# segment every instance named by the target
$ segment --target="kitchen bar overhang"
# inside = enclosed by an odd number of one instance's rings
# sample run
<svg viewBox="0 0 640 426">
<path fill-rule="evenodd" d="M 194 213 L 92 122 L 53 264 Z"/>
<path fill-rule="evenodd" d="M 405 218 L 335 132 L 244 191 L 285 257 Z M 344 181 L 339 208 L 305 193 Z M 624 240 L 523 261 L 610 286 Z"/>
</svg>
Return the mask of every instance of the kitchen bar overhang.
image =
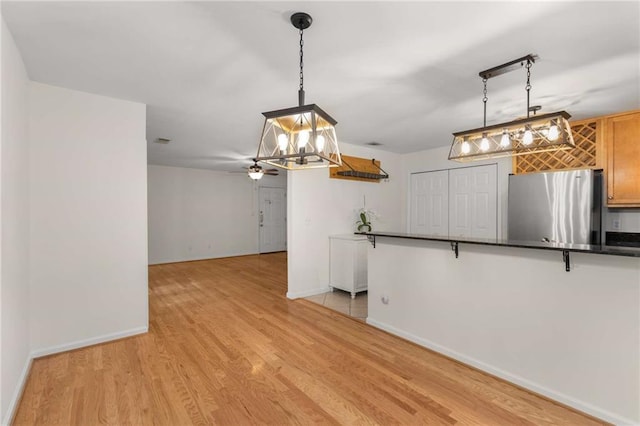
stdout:
<svg viewBox="0 0 640 426">
<path fill-rule="evenodd" d="M 561 252 L 566 271 L 570 272 L 570 253 L 573 252 L 615 256 L 636 257 L 640 258 L 640 248 L 630 247 L 587 244 L 577 244 L 553 242 L 524 241 L 503 239 L 484 239 L 462 238 L 453 238 L 441 236 L 434 236 L 418 234 L 387 232 L 357 232 L 354 234 L 365 235 L 375 249 L 377 238 L 392 238 L 414 240 L 449 242 L 452 249 L 457 259 L 460 253 L 460 244 L 467 244 L 523 248 L 541 250 L 548 250 Z"/>
</svg>

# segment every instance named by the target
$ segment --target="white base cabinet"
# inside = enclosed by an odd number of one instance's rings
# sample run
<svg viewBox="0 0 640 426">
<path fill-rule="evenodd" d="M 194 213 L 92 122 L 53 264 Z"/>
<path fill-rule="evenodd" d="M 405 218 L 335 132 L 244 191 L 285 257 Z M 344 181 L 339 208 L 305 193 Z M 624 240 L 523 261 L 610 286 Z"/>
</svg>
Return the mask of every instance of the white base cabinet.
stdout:
<svg viewBox="0 0 640 426">
<path fill-rule="evenodd" d="M 367 290 L 368 286 L 367 263 L 367 251 L 369 243 L 365 235 L 346 234 L 344 235 L 336 235 L 330 236 L 330 289 L 336 288 L 350 292 L 352 298 L 355 298 L 356 293 Z"/>
</svg>

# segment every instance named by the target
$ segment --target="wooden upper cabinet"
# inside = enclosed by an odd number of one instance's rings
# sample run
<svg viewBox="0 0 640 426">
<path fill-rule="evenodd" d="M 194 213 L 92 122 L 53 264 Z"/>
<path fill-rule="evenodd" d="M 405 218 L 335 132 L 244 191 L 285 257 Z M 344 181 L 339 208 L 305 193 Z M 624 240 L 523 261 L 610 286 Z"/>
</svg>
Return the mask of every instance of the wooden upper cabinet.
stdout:
<svg viewBox="0 0 640 426">
<path fill-rule="evenodd" d="M 607 204 L 611 207 L 640 207 L 640 111 L 618 115 L 605 118 L 604 122 L 607 148 Z"/>
</svg>

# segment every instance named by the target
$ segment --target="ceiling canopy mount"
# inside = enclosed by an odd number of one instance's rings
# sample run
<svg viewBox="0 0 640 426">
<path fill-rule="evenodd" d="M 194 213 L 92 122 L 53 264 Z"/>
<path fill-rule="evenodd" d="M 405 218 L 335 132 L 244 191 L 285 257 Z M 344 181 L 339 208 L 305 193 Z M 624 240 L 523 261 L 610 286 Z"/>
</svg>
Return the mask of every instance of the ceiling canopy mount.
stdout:
<svg viewBox="0 0 640 426">
<path fill-rule="evenodd" d="M 308 14 L 303 12 L 298 12 L 291 15 L 290 20 L 293 26 L 301 31 L 306 29 L 310 27 L 313 21 L 312 17 Z"/>
</svg>

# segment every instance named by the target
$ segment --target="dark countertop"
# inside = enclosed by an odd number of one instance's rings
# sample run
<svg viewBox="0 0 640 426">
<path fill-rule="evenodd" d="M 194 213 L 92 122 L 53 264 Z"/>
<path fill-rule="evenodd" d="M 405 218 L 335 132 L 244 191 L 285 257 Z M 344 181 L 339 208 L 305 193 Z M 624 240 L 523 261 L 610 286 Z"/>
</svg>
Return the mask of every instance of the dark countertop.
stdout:
<svg viewBox="0 0 640 426">
<path fill-rule="evenodd" d="M 546 250 L 576 252 L 607 255 L 634 257 L 640 257 L 640 248 L 632 247 L 580 244 L 558 243 L 552 243 L 533 241 L 524 241 L 497 239 L 487 239 L 461 238 L 404 233 L 383 231 L 379 232 L 356 233 L 374 238 L 383 237 L 417 240 L 437 241 L 455 243 L 462 243 L 480 245 L 484 245 L 538 249 Z"/>
</svg>

